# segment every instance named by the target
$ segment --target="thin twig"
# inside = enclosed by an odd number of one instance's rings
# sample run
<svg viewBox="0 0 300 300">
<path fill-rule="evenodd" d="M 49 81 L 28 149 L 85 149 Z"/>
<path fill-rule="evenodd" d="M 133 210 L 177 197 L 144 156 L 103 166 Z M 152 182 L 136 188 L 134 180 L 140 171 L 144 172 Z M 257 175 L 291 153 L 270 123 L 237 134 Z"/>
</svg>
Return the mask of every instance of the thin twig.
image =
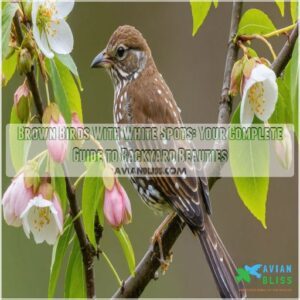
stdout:
<svg viewBox="0 0 300 300">
<path fill-rule="evenodd" d="M 291 58 L 292 54 L 296 41 L 298 37 L 299 27 L 300 22 L 298 21 L 297 25 L 293 30 L 290 35 L 287 41 L 278 55 L 277 59 L 273 62 L 272 67 L 272 68 L 275 73 L 277 77 L 279 77 Z"/>
<path fill-rule="evenodd" d="M 246 41 L 250 41 L 254 39 L 256 39 L 262 41 L 267 47 L 271 53 L 274 60 L 277 58 L 276 54 L 273 48 L 271 43 L 262 35 L 256 34 L 252 34 L 254 35 L 242 35 L 238 37 L 238 40 L 241 41 L 245 42 Z"/>
<path fill-rule="evenodd" d="M 70 206 L 71 214 L 73 218 L 74 227 L 79 241 L 83 258 L 85 273 L 87 293 L 87 298 L 95 298 L 95 292 L 94 273 L 93 264 L 95 252 L 88 240 L 83 226 L 82 220 L 80 217 L 76 218 L 79 214 L 80 210 L 76 197 L 76 195 L 72 187 L 65 165 L 63 165 L 64 169 L 65 178 L 66 184 L 67 194 Z M 33 97 L 35 105 L 38 115 L 40 121 L 42 120 L 43 112 L 43 106 L 42 101 L 36 81 L 33 69 L 29 72 L 26 75 Z M 14 18 L 14 25 L 15 25 L 18 43 L 21 45 L 23 40 L 23 36 L 21 28 L 19 16 L 19 12 L 17 12 Z"/>
<path fill-rule="evenodd" d="M 112 297 L 114 298 L 135 298 L 140 296 L 150 281 L 156 277 L 156 273 L 160 266 L 160 260 L 159 248 L 156 243 L 153 249 L 150 245 L 150 247 L 136 268 L 136 273 L 134 277 L 130 276 Z M 224 124 L 228 123 L 230 119 L 232 98 L 229 95 L 231 71 L 235 61 L 236 61 L 238 52 L 238 47 L 233 41 L 237 31 L 242 9 L 242 2 L 234 2 L 233 4 L 230 31 L 224 76 L 223 85 L 219 106 L 218 123 L 220 124 Z M 162 241 L 164 256 L 168 255 L 173 245 L 181 233 L 185 225 L 185 224 L 177 215 L 170 223 L 166 230 L 162 233 Z M 216 179 L 210 184 L 213 185 Z"/>
</svg>

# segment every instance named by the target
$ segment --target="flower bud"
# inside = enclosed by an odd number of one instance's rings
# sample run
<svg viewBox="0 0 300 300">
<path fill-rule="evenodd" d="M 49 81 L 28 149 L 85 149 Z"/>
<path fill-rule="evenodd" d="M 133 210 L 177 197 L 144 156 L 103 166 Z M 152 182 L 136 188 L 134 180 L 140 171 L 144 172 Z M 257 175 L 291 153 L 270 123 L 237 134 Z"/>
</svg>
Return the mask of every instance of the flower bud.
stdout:
<svg viewBox="0 0 300 300">
<path fill-rule="evenodd" d="M 29 1 L 27 0 L 22 2 L 24 14 L 25 14 L 27 20 L 30 21 L 31 21 L 31 17 L 32 5 L 32 1 Z"/>
<path fill-rule="evenodd" d="M 32 68 L 33 64 L 32 58 L 30 53 L 28 49 L 26 48 L 22 49 L 21 50 L 19 56 L 18 68 L 21 74 L 25 74 L 30 72 Z"/>
<path fill-rule="evenodd" d="M 83 127 L 84 127 L 82 122 L 81 122 L 77 113 L 75 112 L 72 113 L 72 117 L 71 121 L 72 127 L 74 127 L 76 129 L 83 129 Z"/>
<path fill-rule="evenodd" d="M 18 117 L 22 123 L 26 123 L 28 121 L 30 114 L 30 107 L 31 93 L 29 88 L 27 85 L 26 81 L 20 86 L 19 86 L 14 95 L 14 105 L 16 109 L 16 113 Z"/>
<path fill-rule="evenodd" d="M 130 223 L 132 218 L 131 206 L 130 201 L 125 191 L 119 182 L 115 179 L 115 184 L 111 190 L 105 189 L 104 208 L 104 214 L 109 224 L 113 227 L 118 229 L 124 224 Z"/>
<path fill-rule="evenodd" d="M 21 226 L 21 215 L 25 209 L 29 202 L 34 196 L 32 188 L 26 188 L 24 180 L 24 173 L 22 172 L 14 178 L 12 182 L 5 192 L 3 196 L 2 202 L 3 208 L 4 218 L 7 224 L 13 226 L 17 227 Z"/>
<path fill-rule="evenodd" d="M 283 131 L 283 139 L 281 140 L 276 140 L 275 143 L 275 148 L 276 154 L 280 162 L 283 167 L 284 168 L 288 170 L 291 166 L 293 157 L 292 142 L 292 138 L 290 133 L 286 125 L 285 124 Z"/>
<path fill-rule="evenodd" d="M 60 113 L 56 104 L 52 103 L 52 104 L 48 106 L 45 110 L 43 117 L 43 124 L 48 124 L 49 128 L 48 134 L 48 138 L 46 142 L 49 153 L 53 160 L 58 163 L 62 163 L 66 157 L 68 145 L 68 141 L 66 135 L 67 131 L 66 129 L 66 125 L 65 121 L 63 117 Z"/>
<path fill-rule="evenodd" d="M 38 194 L 42 195 L 43 199 L 48 200 L 53 200 L 54 190 L 51 184 L 46 181 L 45 181 L 41 183 L 38 190 Z"/>
<path fill-rule="evenodd" d="M 33 39 L 31 34 L 26 34 L 25 36 L 22 44 L 23 48 L 29 49 L 28 50 L 32 57 L 34 57 L 35 53 L 35 43 Z"/>
<path fill-rule="evenodd" d="M 77 146 L 80 147 L 81 147 L 84 142 L 84 126 L 82 122 L 80 120 L 77 113 L 73 111 L 71 121 L 71 126 L 75 129 L 76 133 L 76 140 L 74 141 Z"/>
<path fill-rule="evenodd" d="M 241 59 L 236 62 L 235 63 L 232 70 L 231 77 L 230 93 L 232 96 L 236 96 L 238 93 L 240 89 L 241 81 L 243 73 L 243 69 L 244 63 L 243 59 Z"/>
<path fill-rule="evenodd" d="M 110 190 L 110 192 L 113 188 L 115 184 L 114 168 L 113 167 L 111 164 L 106 164 L 102 175 L 104 184 L 106 189 Z"/>
<path fill-rule="evenodd" d="M 36 193 L 40 185 L 39 169 L 38 171 L 39 166 L 37 162 L 35 161 L 31 161 L 27 163 L 24 168 L 24 178 L 25 186 L 28 188 L 32 188 L 33 192 Z"/>
<path fill-rule="evenodd" d="M 251 59 L 247 59 L 244 64 L 243 71 L 243 75 L 247 80 L 251 75 L 251 73 L 253 69 L 254 69 L 257 63 L 257 58 L 249 58 Z"/>
</svg>

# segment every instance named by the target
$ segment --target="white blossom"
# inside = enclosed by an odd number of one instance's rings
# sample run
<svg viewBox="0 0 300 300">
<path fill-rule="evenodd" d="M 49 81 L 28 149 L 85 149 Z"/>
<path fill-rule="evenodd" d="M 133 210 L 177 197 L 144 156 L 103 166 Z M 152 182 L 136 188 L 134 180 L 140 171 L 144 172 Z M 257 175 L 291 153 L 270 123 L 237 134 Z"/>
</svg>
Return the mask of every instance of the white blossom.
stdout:
<svg viewBox="0 0 300 300">
<path fill-rule="evenodd" d="M 276 76 L 274 72 L 269 68 L 263 64 L 258 64 L 251 72 L 250 77 L 245 79 L 244 86 L 242 94 L 242 98 L 240 114 L 240 120 L 241 124 L 245 127 L 249 127 L 253 121 L 254 115 L 261 120 L 265 122 L 269 119 L 273 112 L 274 112 L 276 103 L 278 98 L 278 87 L 276 81 Z"/>
<path fill-rule="evenodd" d="M 38 1 L 34 0 L 32 6 L 33 35 L 38 46 L 45 56 L 52 59 L 54 56 L 54 52 L 60 54 L 68 54 L 72 51 L 74 42 L 72 32 L 69 26 L 65 20 L 66 16 L 71 12 L 74 6 L 74 0 L 67 1 L 41 0 Z"/>
<path fill-rule="evenodd" d="M 48 200 L 44 199 L 41 195 L 39 195 L 30 200 L 27 206 L 21 216 L 23 227 L 25 233 L 28 238 L 30 237 L 30 232 L 32 232 L 34 239 L 37 244 L 41 243 L 45 241 L 50 245 L 54 244 L 59 234 L 62 233 L 63 225 L 63 218 L 62 209 L 55 194 L 52 200 Z"/>
</svg>

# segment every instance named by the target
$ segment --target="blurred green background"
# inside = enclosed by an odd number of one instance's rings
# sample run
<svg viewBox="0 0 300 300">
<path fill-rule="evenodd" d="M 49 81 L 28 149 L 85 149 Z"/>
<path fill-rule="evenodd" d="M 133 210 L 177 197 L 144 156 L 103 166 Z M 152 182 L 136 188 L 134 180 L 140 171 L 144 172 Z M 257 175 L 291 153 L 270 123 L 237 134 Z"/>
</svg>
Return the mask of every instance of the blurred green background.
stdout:
<svg viewBox="0 0 300 300">
<path fill-rule="evenodd" d="M 197 35 L 192 37 L 192 20 L 189 3 L 97 3 L 81 2 L 76 4 L 68 20 L 73 32 L 75 41 L 73 57 L 78 66 L 84 90 L 82 97 L 84 119 L 85 123 L 105 123 L 112 122 L 112 111 L 113 89 L 108 75 L 102 70 L 94 70 L 89 67 L 92 60 L 97 53 L 104 48 L 111 34 L 119 25 L 128 24 L 136 26 L 148 41 L 158 68 L 169 85 L 182 112 L 183 120 L 188 123 L 215 123 L 217 118 L 218 104 L 222 83 L 231 11 L 231 3 L 220 3 L 217 9 L 212 8 L 207 19 Z M 267 230 L 253 217 L 238 198 L 232 179 L 220 179 L 210 193 L 213 207 L 213 220 L 227 248 L 238 266 L 249 265 L 257 263 L 268 264 L 293 264 L 293 283 L 289 292 L 248 292 L 250 297 L 297 297 L 298 284 L 298 219 L 297 188 L 298 173 L 292 178 L 271 178 L 267 208 Z M 35 245 L 33 241 L 26 238 L 21 228 L 8 227 L 3 221 L 2 232 L 2 279 L 3 297 L 46 297 L 52 247 L 45 245 Z M 167 274 L 151 282 L 142 297 L 219 297 L 198 240 L 186 229 L 174 247 L 174 258 Z M 148 247 L 151 235 L 163 218 L 154 215 L 142 202 L 127 180 L 122 180 L 131 199 L 133 208 L 133 223 L 126 227 L 132 241 L 138 262 Z M 126 263 L 116 238 L 107 226 L 101 246 L 109 255 L 122 278 L 126 278 L 128 274 Z M 102 258 L 95 263 L 97 293 L 97 297 L 110 297 L 117 288 L 116 281 Z M 259 7 L 268 13 L 278 28 L 290 23 L 289 10 L 286 6 L 286 17 L 282 18 L 274 3 L 245 3 L 243 8 Z M 3 120 L 2 128 L 8 123 L 14 92 L 21 80 L 18 74 L 3 91 L 2 116 Z M 255 46 L 260 54 L 270 58 L 269 53 L 257 42 Z M 275 50 L 279 50 L 286 38 L 274 38 Z M 63 297 L 63 276 L 61 276 L 57 296 Z M 8 186 L 10 179 L 6 177 L 3 168 L 3 191 Z M 255 283 L 247 286 L 255 288 Z"/>
</svg>

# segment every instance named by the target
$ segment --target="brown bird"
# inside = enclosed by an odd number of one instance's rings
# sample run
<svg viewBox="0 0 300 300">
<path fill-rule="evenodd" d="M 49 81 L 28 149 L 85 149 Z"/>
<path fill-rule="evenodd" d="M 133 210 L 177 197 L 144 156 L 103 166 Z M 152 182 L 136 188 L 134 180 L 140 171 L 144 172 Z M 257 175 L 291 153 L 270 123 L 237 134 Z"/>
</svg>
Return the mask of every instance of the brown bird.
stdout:
<svg viewBox="0 0 300 300">
<path fill-rule="evenodd" d="M 114 88 L 114 120 L 116 124 L 182 124 L 180 111 L 169 88 L 157 68 L 153 59 L 150 48 L 140 32 L 132 26 L 125 25 L 118 28 L 112 35 L 105 49 L 95 57 L 91 65 L 92 68 L 104 67 L 108 72 L 112 80 Z M 207 182 L 206 178 L 195 176 L 193 177 L 159 177 L 143 178 L 139 177 L 131 178 L 135 187 L 147 205 L 156 211 L 172 211 L 179 215 L 199 238 L 215 280 L 221 297 L 228 298 L 242 298 L 246 296 L 244 287 L 242 283 L 237 283 L 235 279 L 236 267 L 232 259 L 225 248 L 210 219 L 211 209 Z M 159 232 L 156 237 L 159 239 Z"/>
</svg>

